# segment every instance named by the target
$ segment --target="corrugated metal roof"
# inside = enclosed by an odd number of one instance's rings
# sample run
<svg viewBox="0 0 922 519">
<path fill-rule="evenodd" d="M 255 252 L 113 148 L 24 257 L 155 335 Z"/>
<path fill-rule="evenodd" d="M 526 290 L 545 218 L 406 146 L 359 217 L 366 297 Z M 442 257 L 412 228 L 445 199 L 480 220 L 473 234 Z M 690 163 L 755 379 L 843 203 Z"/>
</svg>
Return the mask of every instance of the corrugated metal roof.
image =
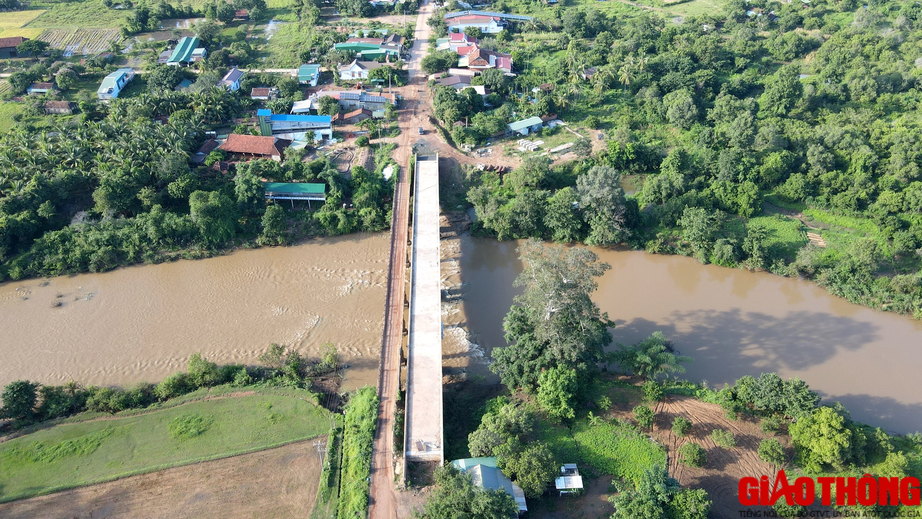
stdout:
<svg viewBox="0 0 922 519">
<path fill-rule="evenodd" d="M 267 192 L 297 194 L 325 194 L 325 184 L 321 183 L 285 183 L 263 182 L 263 186 Z"/>
<path fill-rule="evenodd" d="M 305 122 L 322 123 L 331 124 L 331 116 L 321 115 L 304 115 L 282 114 L 275 114 L 270 117 L 271 122 L 277 121 L 292 122 Z"/>
<path fill-rule="evenodd" d="M 540 117 L 534 116 L 521 121 L 514 122 L 507 125 L 510 131 L 517 131 L 537 125 L 544 124 Z"/>
<path fill-rule="evenodd" d="M 472 468 L 477 465 L 485 465 L 489 467 L 497 467 L 497 457 L 480 457 L 478 458 L 471 458 L 455 460 L 451 462 L 452 465 L 463 471 Z"/>
<path fill-rule="evenodd" d="M 199 41 L 198 37 L 182 37 L 167 62 L 170 63 L 191 62 L 193 53 L 198 45 Z"/>
</svg>

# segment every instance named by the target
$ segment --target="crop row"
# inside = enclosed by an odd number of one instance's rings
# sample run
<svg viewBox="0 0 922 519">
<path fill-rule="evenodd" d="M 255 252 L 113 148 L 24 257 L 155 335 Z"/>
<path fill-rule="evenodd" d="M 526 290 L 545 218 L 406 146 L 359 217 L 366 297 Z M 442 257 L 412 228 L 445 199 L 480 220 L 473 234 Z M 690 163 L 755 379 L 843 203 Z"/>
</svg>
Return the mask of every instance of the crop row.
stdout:
<svg viewBox="0 0 922 519">
<path fill-rule="evenodd" d="M 94 54 L 108 50 L 110 42 L 119 40 L 121 36 L 118 29 L 50 29 L 43 32 L 38 39 L 49 43 L 52 48 L 64 50 L 70 54 Z"/>
</svg>

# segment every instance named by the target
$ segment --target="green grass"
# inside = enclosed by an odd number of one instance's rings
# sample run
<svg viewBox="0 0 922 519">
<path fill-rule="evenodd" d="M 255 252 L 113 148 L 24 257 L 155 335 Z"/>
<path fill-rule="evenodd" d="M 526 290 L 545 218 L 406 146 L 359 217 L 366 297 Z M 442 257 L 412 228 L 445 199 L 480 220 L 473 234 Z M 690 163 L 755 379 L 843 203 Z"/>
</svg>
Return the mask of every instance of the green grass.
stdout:
<svg viewBox="0 0 922 519">
<path fill-rule="evenodd" d="M 807 240 L 804 227 L 799 220 L 779 215 L 750 218 L 746 225 L 751 228 L 760 228 L 766 230 L 768 235 L 766 245 L 772 257 L 780 257 L 791 261 L 796 255 L 797 251 L 807 243 Z"/>
<path fill-rule="evenodd" d="M 46 11 L 38 9 L 40 10 L 35 10 L 13 11 L 5 12 L 0 15 L 0 31 L 9 29 L 22 27 L 44 13 Z"/>
<path fill-rule="evenodd" d="M 602 422 L 596 425 L 582 423 L 575 427 L 573 437 L 579 447 L 581 463 L 591 465 L 602 473 L 637 482 L 645 470 L 655 464 L 666 466 L 666 453 L 662 447 L 651 442 L 644 436 L 632 428 Z"/>
<path fill-rule="evenodd" d="M 12 128 L 15 123 L 12 116 L 22 112 L 25 107 L 22 103 L 4 102 L 0 104 L 0 131 L 5 132 Z"/>
<path fill-rule="evenodd" d="M 341 454 L 342 438 L 342 416 L 334 415 L 335 425 L 328 435 L 327 451 L 322 472 L 316 501 L 310 519 L 336 519 L 342 458 Z"/>
<path fill-rule="evenodd" d="M 174 407 L 111 419 L 60 424 L 0 444 L 0 502 L 32 496 L 186 464 L 260 450 L 325 434 L 330 426 L 327 411 L 309 402 L 310 392 L 295 392 L 290 395 L 265 393 L 249 396 L 195 401 Z"/>
<path fill-rule="evenodd" d="M 299 54 L 305 41 L 310 41 L 314 28 L 304 27 L 297 23 L 286 23 L 277 30 L 267 44 L 265 49 L 268 53 L 268 57 L 262 66 L 271 67 L 294 67 L 299 66 L 300 62 Z"/>
<path fill-rule="evenodd" d="M 378 400 L 375 388 L 368 386 L 357 391 L 346 406 L 343 442 L 342 466 L 338 516 L 343 518 L 364 517 L 367 511 L 369 496 L 369 482 L 372 447 L 378 408 Z"/>
<path fill-rule="evenodd" d="M 46 4 L 41 7 L 47 7 L 48 11 L 29 23 L 27 28 L 118 28 L 123 26 L 127 16 L 131 14 L 133 10 L 121 10 L 109 9 L 104 6 L 101 0 L 87 0 L 75 2 Z"/>
</svg>

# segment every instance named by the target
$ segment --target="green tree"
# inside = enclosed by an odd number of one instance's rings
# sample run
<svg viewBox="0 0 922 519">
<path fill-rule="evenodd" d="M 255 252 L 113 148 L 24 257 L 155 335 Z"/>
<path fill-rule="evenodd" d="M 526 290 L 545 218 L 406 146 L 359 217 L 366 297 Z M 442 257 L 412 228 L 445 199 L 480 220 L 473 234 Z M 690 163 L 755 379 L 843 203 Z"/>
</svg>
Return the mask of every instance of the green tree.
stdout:
<svg viewBox="0 0 922 519">
<path fill-rule="evenodd" d="M 517 515 L 518 507 L 512 496 L 501 490 L 484 490 L 474 486 L 469 475 L 463 473 L 451 465 L 445 465 L 435 470 L 435 486 L 427 501 L 422 513 L 415 515 L 418 519 L 514 519 Z"/>
<path fill-rule="evenodd" d="M 698 117 L 698 111 L 691 93 L 686 89 L 676 90 L 663 96 L 663 104 L 666 110 L 666 116 L 669 122 L 683 129 L 688 129 L 691 125 L 695 123 Z"/>
<path fill-rule="evenodd" d="M 759 104 L 762 110 L 772 115 L 788 115 L 803 94 L 803 85 L 799 82 L 800 68 L 799 64 L 783 65 L 774 75 L 768 77 L 765 83 L 765 89 Z"/>
<path fill-rule="evenodd" d="M 5 386 L 0 397 L 3 405 L 2 410 L 2 416 L 16 420 L 27 421 L 31 421 L 35 415 L 34 409 L 36 404 L 37 396 L 37 390 L 39 384 L 23 380 L 19 380 L 10 383 Z"/>
<path fill-rule="evenodd" d="M 673 421 L 672 428 L 672 432 L 680 437 L 684 437 L 690 430 L 692 426 L 692 422 L 685 417 L 677 416 Z"/>
<path fill-rule="evenodd" d="M 225 24 L 232 22 L 235 16 L 235 10 L 233 6 L 229 3 L 222 1 L 220 1 L 217 6 L 216 11 L 216 19 Z"/>
<path fill-rule="evenodd" d="M 331 116 L 337 114 L 339 111 L 339 106 L 338 101 L 334 98 L 330 96 L 322 96 L 319 100 L 319 113 L 322 115 L 329 115 Z"/>
<path fill-rule="evenodd" d="M 671 519 L 707 519 L 710 509 L 712 503 L 705 489 L 694 489 L 686 488 L 675 493 L 669 505 L 667 515 Z"/>
<path fill-rule="evenodd" d="M 852 445 L 851 438 L 851 433 L 846 424 L 845 418 L 829 407 L 820 407 L 811 414 L 802 417 L 789 426 L 789 431 L 797 453 L 797 462 L 809 472 L 815 473 L 821 471 L 826 467 L 832 467 L 838 470 L 843 469 L 848 459 L 848 454 Z"/>
<path fill-rule="evenodd" d="M 246 214 L 261 215 L 265 210 L 265 189 L 259 177 L 253 172 L 251 168 L 238 168 L 237 172 L 234 179 L 235 189 L 235 194 L 237 198 L 237 208 L 241 213 Z"/>
<path fill-rule="evenodd" d="M 609 498 L 615 509 L 612 519 L 665 519 L 668 506 L 680 488 L 676 480 L 668 476 L 668 472 L 661 466 L 655 465 L 646 469 L 637 484 L 635 488 L 622 488 L 621 492 Z"/>
<path fill-rule="evenodd" d="M 570 187 L 566 187 L 557 191 L 548 201 L 544 219 L 544 224 L 553 241 L 560 243 L 570 243 L 578 241 L 582 234 L 582 222 L 577 208 L 579 199 L 578 193 Z"/>
<path fill-rule="evenodd" d="M 58 73 L 55 77 L 55 85 L 61 90 L 67 90 L 77 87 L 79 80 L 79 76 L 75 71 L 69 68 L 67 68 L 58 72 Z"/>
<path fill-rule="evenodd" d="M 624 241 L 631 236 L 629 217 L 623 190 L 620 185 L 620 173 L 611 167 L 605 166 L 594 166 L 586 174 L 577 177 L 577 189 L 584 218 L 589 225 L 589 234 L 585 240 L 588 245 L 609 245 Z"/>
<path fill-rule="evenodd" d="M 16 47 L 16 51 L 18 54 L 27 56 L 34 55 L 39 55 L 44 52 L 49 48 L 50 44 L 44 41 L 36 39 L 30 39 L 25 41 L 24 41 Z"/>
<path fill-rule="evenodd" d="M 684 239 L 688 242 L 697 253 L 703 253 L 710 249 L 715 239 L 719 213 L 710 213 L 703 208 L 695 207 L 686 207 L 677 223 L 682 227 Z"/>
<path fill-rule="evenodd" d="M 545 491 L 549 482 L 553 481 L 559 466 L 546 444 L 542 442 L 532 442 L 529 446 L 520 452 L 510 456 L 502 462 L 503 471 L 521 487 L 527 497 L 537 498 L 541 496 Z"/>
<path fill-rule="evenodd" d="M 683 464 L 693 467 L 702 467 L 706 462 L 706 454 L 703 448 L 699 444 L 692 442 L 687 442 L 678 449 L 678 453 Z"/>
<path fill-rule="evenodd" d="M 209 387 L 222 383 L 220 371 L 216 363 L 207 361 L 200 353 L 195 353 L 190 356 L 187 366 L 188 378 L 189 382 L 196 388 Z"/>
<path fill-rule="evenodd" d="M 758 449 L 758 455 L 762 460 L 775 466 L 779 466 L 783 465 L 785 457 L 783 447 L 777 439 L 773 438 L 769 438 L 760 442 Z"/>
<path fill-rule="evenodd" d="M 191 194 L 189 199 L 190 211 L 193 221 L 197 226 L 205 243 L 216 246 L 226 242 L 236 236 L 237 214 L 234 202 L 224 194 L 214 191 L 196 191 Z"/>
<path fill-rule="evenodd" d="M 634 407 L 632 411 L 635 421 L 637 421 L 639 428 L 648 429 L 653 426 L 655 415 L 654 411 L 649 407 L 645 405 L 639 405 Z"/>
<path fill-rule="evenodd" d="M 537 401 L 549 416 L 556 419 L 571 419 L 575 417 L 575 411 L 573 407 L 574 394 L 577 388 L 575 371 L 554 367 L 543 372 L 539 375 Z"/>
<path fill-rule="evenodd" d="M 647 402 L 654 403 L 663 399 L 665 395 L 662 385 L 654 380 L 647 380 L 642 386 L 644 397 Z"/>
<path fill-rule="evenodd" d="M 598 368 L 597 364 L 603 357 L 603 348 L 612 341 L 608 330 L 613 324 L 591 299 L 591 294 L 598 287 L 595 279 L 611 267 L 599 262 L 594 252 L 581 248 L 567 249 L 545 245 L 538 240 L 530 240 L 523 243 L 518 249 L 525 268 L 515 281 L 515 286 L 524 286 L 524 294 L 515 298 L 515 302 L 504 320 L 505 337 L 510 346 L 493 350 L 494 361 L 490 368 L 500 376 L 504 384 L 513 389 L 534 390 L 542 370 L 557 367 L 576 371 L 578 381 L 589 381 Z"/>
<path fill-rule="evenodd" d="M 276 204 L 270 204 L 266 209 L 261 221 L 262 231 L 258 240 L 260 244 L 267 245 L 281 245 L 287 243 L 287 228 L 285 218 L 285 210 L 280 206 Z"/>
<path fill-rule="evenodd" d="M 680 364 L 691 362 L 692 358 L 674 354 L 668 347 L 666 338 L 662 333 L 657 331 L 648 338 L 637 344 L 627 348 L 623 347 L 618 351 L 611 355 L 611 358 L 625 369 L 646 380 L 655 378 L 660 375 L 668 373 L 685 373 L 685 368 Z"/>
</svg>

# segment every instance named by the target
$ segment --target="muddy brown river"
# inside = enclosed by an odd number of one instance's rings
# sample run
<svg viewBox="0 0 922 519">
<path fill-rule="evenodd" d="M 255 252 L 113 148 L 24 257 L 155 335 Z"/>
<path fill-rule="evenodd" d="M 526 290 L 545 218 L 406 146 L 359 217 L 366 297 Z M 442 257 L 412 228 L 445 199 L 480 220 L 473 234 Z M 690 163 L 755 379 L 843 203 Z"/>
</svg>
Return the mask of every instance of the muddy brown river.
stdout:
<svg viewBox="0 0 922 519">
<path fill-rule="evenodd" d="M 19 378 L 58 384 L 73 380 L 92 385 L 129 384 L 141 381 L 158 382 L 176 370 L 184 369 L 189 355 L 196 352 L 217 363 L 256 363 L 257 357 L 273 342 L 292 347 L 308 357 L 318 358 L 321 345 L 334 342 L 349 366 L 343 385 L 349 388 L 376 383 L 382 330 L 389 238 L 385 233 L 312 240 L 296 246 L 245 250 L 210 259 L 123 268 L 112 272 L 0 284 L 0 386 Z"/>
<path fill-rule="evenodd" d="M 615 342 L 632 344 L 660 329 L 680 352 L 693 358 L 685 376 L 717 387 L 747 374 L 758 376 L 761 372 L 776 371 L 783 377 L 800 377 L 826 399 L 842 402 L 856 419 L 900 433 L 922 430 L 922 324 L 907 317 L 867 309 L 845 301 L 808 282 L 766 274 L 700 264 L 691 258 L 653 255 L 632 251 L 594 250 L 613 268 L 601 278 L 594 299 L 617 325 L 613 332 Z M 457 242 L 460 250 L 459 274 L 452 285 L 462 298 L 447 318 L 468 331 L 469 374 L 490 377 L 484 363 L 492 348 L 503 345 L 502 319 L 516 295 L 511 283 L 522 268 L 515 251 L 517 243 L 462 236 Z M 465 346 L 455 345 L 446 362 L 460 364 Z"/>
<path fill-rule="evenodd" d="M 198 351 L 217 363 L 253 363 L 272 341 L 292 347 L 309 357 L 317 357 L 324 342 L 335 343 L 349 364 L 344 385 L 347 389 L 377 382 L 389 242 L 387 234 L 367 234 L 309 241 L 290 247 L 239 251 L 219 258 L 124 268 L 112 272 L 0 284 L 0 386 L 19 378 L 58 384 L 71 380 L 98 385 L 155 382 L 184 367 L 189 355 Z M 899 432 L 922 430 L 921 323 L 906 317 L 869 310 L 846 302 L 809 283 L 770 275 L 703 265 L 690 258 L 649 255 L 641 252 L 597 250 L 602 260 L 614 267 L 601 280 L 595 299 L 617 324 L 614 341 L 631 344 L 661 329 L 680 351 L 694 358 L 686 376 L 716 386 L 745 375 L 777 370 L 784 377 L 799 376 L 828 399 L 843 402 L 855 418 Z M 521 268 L 513 243 L 465 236 L 443 241 L 443 284 L 444 356 L 446 367 L 496 382 L 486 365 L 491 349 L 504 344 L 501 324 L 516 292 L 511 285 Z"/>
</svg>

